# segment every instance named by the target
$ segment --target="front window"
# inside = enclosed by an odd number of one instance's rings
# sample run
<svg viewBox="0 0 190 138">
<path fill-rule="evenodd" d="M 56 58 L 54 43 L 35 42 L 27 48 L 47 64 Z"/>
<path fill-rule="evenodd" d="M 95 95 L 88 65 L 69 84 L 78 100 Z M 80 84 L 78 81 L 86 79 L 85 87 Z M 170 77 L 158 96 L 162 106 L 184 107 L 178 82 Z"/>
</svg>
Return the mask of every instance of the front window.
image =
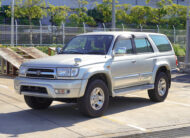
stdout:
<svg viewBox="0 0 190 138">
<path fill-rule="evenodd" d="M 85 35 L 81 36 L 78 36 L 72 39 L 63 49 L 63 54 L 98 54 L 103 55 L 107 54 L 108 51 L 110 47 L 111 43 L 113 39 L 113 36 L 109 35 Z"/>
<path fill-rule="evenodd" d="M 117 40 L 117 42 L 115 44 L 115 54 L 132 54 L 133 52 L 132 43 L 130 38 L 125 38 L 124 36 L 120 36 Z"/>
</svg>

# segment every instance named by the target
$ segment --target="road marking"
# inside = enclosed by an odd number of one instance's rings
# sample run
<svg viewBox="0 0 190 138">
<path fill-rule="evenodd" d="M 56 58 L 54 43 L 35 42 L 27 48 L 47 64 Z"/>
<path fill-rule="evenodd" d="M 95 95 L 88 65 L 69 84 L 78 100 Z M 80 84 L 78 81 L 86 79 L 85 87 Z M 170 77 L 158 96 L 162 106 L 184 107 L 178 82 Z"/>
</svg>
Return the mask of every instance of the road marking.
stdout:
<svg viewBox="0 0 190 138">
<path fill-rule="evenodd" d="M 126 124 L 118 120 L 105 116 L 101 117 L 103 118 L 116 123 L 120 125 L 127 125 L 129 127 L 139 130 L 144 132 L 147 131 L 146 129 L 141 127 L 130 124 Z"/>
<path fill-rule="evenodd" d="M 187 106 L 185 107 L 190 107 L 190 104 L 186 104 L 177 102 L 170 101 L 166 101 L 166 102 L 171 103 L 178 105 Z"/>
<path fill-rule="evenodd" d="M 124 123 L 119 121 L 106 116 L 101 117 L 103 118 L 110 121 L 114 122 L 121 125 L 126 125 Z"/>
<path fill-rule="evenodd" d="M 0 87 L 4 88 L 9 89 L 9 87 L 5 85 L 0 84 Z"/>
<path fill-rule="evenodd" d="M 134 125 L 128 124 L 128 126 L 139 130 L 144 132 L 147 131 L 145 128 L 139 127 Z"/>
</svg>

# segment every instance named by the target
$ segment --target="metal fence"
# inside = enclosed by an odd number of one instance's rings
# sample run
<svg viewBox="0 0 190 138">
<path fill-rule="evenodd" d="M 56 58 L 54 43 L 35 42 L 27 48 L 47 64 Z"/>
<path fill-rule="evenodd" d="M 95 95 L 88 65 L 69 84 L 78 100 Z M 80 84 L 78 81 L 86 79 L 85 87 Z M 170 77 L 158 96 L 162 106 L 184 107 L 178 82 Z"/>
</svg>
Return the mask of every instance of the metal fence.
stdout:
<svg viewBox="0 0 190 138">
<path fill-rule="evenodd" d="M 40 25 L 40 26 L 19 25 L 15 25 L 14 28 L 15 32 L 14 37 L 14 43 L 16 46 L 20 46 L 24 45 L 27 46 L 36 45 L 40 46 L 44 45 L 61 45 L 68 42 L 71 38 L 79 34 L 87 32 L 109 31 L 113 31 L 112 30 L 111 28 L 106 28 L 103 24 L 103 28 L 93 27 L 86 27 L 84 24 L 84 27 L 65 27 L 64 24 L 61 26 L 44 26 Z M 138 29 L 130 28 L 124 28 L 124 26 L 121 28 L 116 28 L 113 30 L 118 31 L 130 31 L 141 32 L 139 31 L 148 32 L 157 32 L 165 34 L 168 36 L 172 43 L 180 44 L 181 46 L 185 46 L 186 40 L 186 31 L 184 30 L 176 30 L 174 26 L 174 28 L 169 30 L 167 29 L 159 29 L 158 25 L 156 29 L 143 29 L 142 26 Z M 11 25 L 0 25 L 0 44 L 3 45 L 10 45 L 11 43 Z"/>
</svg>

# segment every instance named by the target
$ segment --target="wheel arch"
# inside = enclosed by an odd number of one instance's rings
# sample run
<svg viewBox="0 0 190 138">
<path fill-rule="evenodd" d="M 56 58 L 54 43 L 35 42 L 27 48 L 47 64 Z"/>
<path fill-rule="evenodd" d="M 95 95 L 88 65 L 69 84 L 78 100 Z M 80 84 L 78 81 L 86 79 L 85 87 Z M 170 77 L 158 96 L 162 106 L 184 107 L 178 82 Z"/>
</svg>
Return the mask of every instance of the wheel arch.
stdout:
<svg viewBox="0 0 190 138">
<path fill-rule="evenodd" d="M 154 71 L 153 82 L 155 82 L 157 75 L 161 72 L 167 73 L 165 74 L 168 76 L 169 82 L 169 89 L 171 85 L 171 70 L 169 65 L 167 64 L 163 64 L 159 66 L 157 66 L 157 67 Z"/>
<path fill-rule="evenodd" d="M 94 73 L 88 77 L 88 81 L 86 87 L 87 89 L 88 84 L 92 81 L 96 79 L 100 79 L 100 80 L 104 81 L 107 86 L 109 91 L 109 95 L 112 96 L 112 82 L 109 74 L 104 72 L 96 72 Z"/>
</svg>

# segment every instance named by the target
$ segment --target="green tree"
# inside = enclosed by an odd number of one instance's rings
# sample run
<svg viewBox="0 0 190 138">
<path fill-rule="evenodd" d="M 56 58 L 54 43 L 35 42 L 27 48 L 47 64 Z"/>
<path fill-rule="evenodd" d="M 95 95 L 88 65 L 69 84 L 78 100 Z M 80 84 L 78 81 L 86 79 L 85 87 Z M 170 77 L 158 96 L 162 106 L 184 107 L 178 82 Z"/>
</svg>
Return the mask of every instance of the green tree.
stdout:
<svg viewBox="0 0 190 138">
<path fill-rule="evenodd" d="M 153 13 L 149 15 L 149 20 L 152 22 L 150 23 L 157 24 L 164 24 L 167 20 L 167 18 L 165 18 L 167 14 L 167 6 L 172 4 L 173 3 L 172 0 L 161 0 L 159 1 L 158 1 L 156 5 L 157 5 L 157 8 L 152 8 L 152 9 L 151 13 Z M 151 1 L 149 0 L 147 0 L 147 3 Z"/>
<path fill-rule="evenodd" d="M 32 44 L 32 38 L 33 36 L 32 31 L 32 20 L 35 19 L 40 19 L 45 16 L 47 15 L 46 8 L 46 4 L 45 0 L 17 0 L 15 6 L 15 18 L 24 18 L 28 19 L 30 27 L 30 44 Z M 10 6 L 9 10 L 6 11 L 6 14 L 11 17 L 11 8 Z"/>
<path fill-rule="evenodd" d="M 56 6 L 49 4 L 49 7 L 47 11 L 48 11 L 48 15 L 51 17 L 51 21 L 54 25 L 58 25 L 59 26 L 64 22 L 66 21 L 66 17 L 68 16 L 68 12 L 70 11 L 70 8 L 66 6 Z"/>
<path fill-rule="evenodd" d="M 96 3 L 96 7 L 93 9 L 88 11 L 88 14 L 92 16 L 95 20 L 96 22 L 101 23 L 110 23 L 112 19 L 112 0 L 103 0 L 101 4 L 100 3 Z M 119 2 L 116 0 L 116 4 L 117 3 Z M 117 4 L 116 7 L 118 6 Z"/>
<path fill-rule="evenodd" d="M 102 23 L 106 23 L 111 22 L 112 18 L 112 0 L 103 0 L 102 4 L 97 4 L 97 10 L 99 14 L 99 18 L 98 21 L 99 19 Z"/>
<path fill-rule="evenodd" d="M 187 8 L 186 6 L 175 4 L 171 4 L 173 5 L 168 5 L 167 8 L 167 13 L 169 17 L 167 18 L 169 19 L 168 24 L 172 27 L 173 25 L 178 28 L 185 28 L 186 24 L 186 20 Z"/>
<path fill-rule="evenodd" d="M 94 17 L 88 16 L 87 11 L 86 5 L 89 3 L 85 0 L 78 0 L 79 5 L 78 8 L 74 9 L 73 11 L 74 13 L 69 16 L 69 19 L 72 26 L 82 26 L 83 22 L 88 25 L 93 26 L 97 25 L 96 24 L 96 23 L 93 18 Z"/>
<path fill-rule="evenodd" d="M 122 24 L 120 23 L 124 23 L 127 24 L 132 23 L 132 19 L 130 15 L 128 14 L 130 11 L 132 6 L 129 4 L 123 4 L 121 5 L 117 5 L 116 16 L 117 23 Z"/>
<path fill-rule="evenodd" d="M 131 11 L 130 15 L 132 18 L 133 23 L 138 24 L 138 25 L 141 24 L 145 24 L 146 22 L 146 17 L 145 19 L 146 15 L 146 8 L 145 10 L 144 6 L 136 6 L 132 8 Z"/>
</svg>

